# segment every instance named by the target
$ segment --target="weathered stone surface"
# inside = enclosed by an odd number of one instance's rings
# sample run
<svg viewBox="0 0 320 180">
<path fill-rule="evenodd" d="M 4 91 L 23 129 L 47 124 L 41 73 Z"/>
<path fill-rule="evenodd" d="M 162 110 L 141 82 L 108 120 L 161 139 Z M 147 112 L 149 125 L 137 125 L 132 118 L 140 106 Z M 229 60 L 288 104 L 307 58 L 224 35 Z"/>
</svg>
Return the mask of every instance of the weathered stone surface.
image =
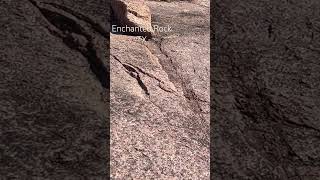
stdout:
<svg viewBox="0 0 320 180">
<path fill-rule="evenodd" d="M 107 125 L 108 115 L 105 92 L 108 87 L 107 76 L 107 64 L 104 64 L 106 56 L 107 32 L 105 15 L 108 11 L 105 1 L 90 1 L 66 0 L 62 2 L 53 0 L 49 1 L 23 0 L 16 1 L 8 0 L 1 0 L 0 7 L 1 14 L 0 45 L 0 179 L 108 179 L 108 129 Z"/>
<path fill-rule="evenodd" d="M 130 34 L 147 36 L 149 37 L 152 35 L 153 31 L 151 24 L 151 13 L 149 8 L 146 4 L 144 0 L 112 0 L 111 3 L 113 14 L 118 24 L 123 27 L 127 26 L 132 27 L 138 27 L 143 28 L 143 30 L 137 31 L 130 33 Z"/>
<path fill-rule="evenodd" d="M 320 176 L 320 65 L 319 57 L 320 41 L 319 25 L 320 1 L 316 0 L 282 1 L 271 0 L 247 1 L 231 1 L 219 0 L 212 4 L 215 8 L 214 16 L 215 36 L 212 73 L 211 77 L 213 91 L 212 98 L 212 153 L 212 179 L 221 180 L 229 180 L 233 179 L 242 180 L 319 180 Z"/>
<path fill-rule="evenodd" d="M 145 41 L 134 36 L 112 35 L 111 40 L 111 143 L 111 176 L 115 179 L 209 179 L 209 11 L 208 7 L 199 6 L 186 2 L 165 3 L 161 2 L 147 2 L 155 18 L 153 22 L 160 25 L 169 25 L 174 27 L 172 32 L 166 33 L 160 33 L 151 40 Z M 200 15 L 199 16 L 189 15 L 188 13 Z M 172 15 L 170 21 L 166 18 Z"/>
</svg>

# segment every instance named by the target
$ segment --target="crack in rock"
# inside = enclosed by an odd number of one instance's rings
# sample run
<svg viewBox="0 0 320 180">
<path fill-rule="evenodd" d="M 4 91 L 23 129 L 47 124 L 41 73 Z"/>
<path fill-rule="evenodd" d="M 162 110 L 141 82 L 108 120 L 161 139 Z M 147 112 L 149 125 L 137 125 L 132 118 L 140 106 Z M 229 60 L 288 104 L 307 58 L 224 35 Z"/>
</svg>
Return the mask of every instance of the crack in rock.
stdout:
<svg viewBox="0 0 320 180">
<path fill-rule="evenodd" d="M 101 26 L 101 25 L 90 18 L 78 12 L 74 11 L 71 9 L 64 6 L 62 6 L 58 4 L 52 3 L 48 3 L 44 2 L 44 4 L 47 4 L 52 5 L 52 6 L 57 8 L 58 9 L 64 10 L 64 11 L 69 13 L 81 20 L 85 21 L 86 23 L 90 24 L 91 27 L 102 36 L 106 38 L 108 38 L 108 36 L 109 32 Z"/>
<path fill-rule="evenodd" d="M 145 93 L 145 94 L 149 96 L 150 95 L 149 91 L 147 87 L 143 82 L 141 79 L 139 72 L 132 66 L 131 66 L 128 64 L 122 63 L 116 56 L 112 55 L 116 61 L 117 61 L 125 68 L 127 73 L 132 77 L 137 80 L 138 84 Z"/>
<path fill-rule="evenodd" d="M 111 88 L 110 87 L 109 82 L 109 73 L 104 65 L 103 60 L 98 57 L 96 50 L 94 46 L 93 37 L 87 32 L 85 30 L 82 26 L 73 19 L 62 14 L 57 11 L 54 11 L 53 8 L 49 8 L 41 7 L 37 2 L 33 0 L 29 0 L 41 13 L 50 24 L 54 26 L 58 30 L 54 30 L 52 27 L 47 27 L 50 33 L 55 36 L 61 39 L 65 45 L 71 49 L 76 50 L 86 58 L 90 66 L 92 72 L 100 82 L 101 86 L 107 89 Z M 85 45 L 79 42 L 74 34 L 84 37 L 86 41 Z M 89 22 L 88 17 L 84 22 Z M 83 17 L 84 16 L 76 15 L 79 17 Z M 55 7 L 60 7 L 59 5 Z M 62 8 L 58 10 L 63 10 Z"/>
</svg>

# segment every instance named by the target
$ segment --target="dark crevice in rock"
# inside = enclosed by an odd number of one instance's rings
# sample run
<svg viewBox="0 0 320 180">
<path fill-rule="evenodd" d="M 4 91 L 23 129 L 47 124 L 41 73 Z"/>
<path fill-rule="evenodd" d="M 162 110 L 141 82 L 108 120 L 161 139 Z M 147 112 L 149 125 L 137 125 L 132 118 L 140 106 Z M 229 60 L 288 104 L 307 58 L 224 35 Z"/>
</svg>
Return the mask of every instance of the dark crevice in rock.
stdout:
<svg viewBox="0 0 320 180">
<path fill-rule="evenodd" d="M 296 122 L 289 119 L 284 115 L 287 114 L 283 112 L 282 108 L 273 103 L 268 95 L 268 92 L 265 92 L 260 90 L 259 92 L 247 94 L 246 95 L 238 94 L 235 99 L 236 101 L 236 107 L 238 108 L 239 112 L 256 122 L 262 117 L 258 116 L 264 115 L 265 119 L 270 119 L 270 121 L 276 122 L 287 125 L 291 125 L 297 127 L 302 128 L 320 133 L 320 130 L 307 124 L 302 121 L 300 122 Z M 257 104 L 258 105 L 262 108 L 261 109 L 257 108 Z M 262 87 L 261 89 L 267 89 L 266 87 Z M 250 100 L 251 101 L 245 100 L 243 99 L 246 98 Z M 253 105 L 251 104 L 256 103 Z"/>
<path fill-rule="evenodd" d="M 85 31 L 83 27 L 74 20 L 64 15 L 45 8 L 41 7 L 33 0 L 29 0 L 42 14 L 46 18 L 48 22 L 61 31 L 60 32 L 49 27 L 47 27 L 50 33 L 58 38 L 62 39 L 63 43 L 71 49 L 75 50 L 81 53 L 87 60 L 90 65 L 90 68 L 93 73 L 100 82 L 101 86 L 105 88 L 109 89 L 110 85 L 109 84 L 109 74 L 104 64 L 102 59 L 99 58 L 96 52 L 93 42 L 93 38 Z M 85 45 L 81 44 L 73 34 L 79 35 L 85 38 L 87 41 Z"/>
<path fill-rule="evenodd" d="M 133 67 L 128 64 L 122 63 L 117 57 L 113 55 L 114 59 L 118 61 L 127 71 L 127 72 L 129 75 L 137 80 L 138 84 L 145 93 L 145 94 L 149 96 L 150 94 L 147 87 L 143 82 L 141 79 L 139 72 Z"/>
<path fill-rule="evenodd" d="M 59 9 L 64 10 L 64 11 L 69 13 L 81 20 L 85 21 L 86 23 L 90 24 L 91 27 L 102 36 L 107 38 L 109 32 L 102 27 L 99 23 L 95 22 L 91 19 L 80 13 L 74 11 L 64 6 L 59 5 L 54 3 L 45 3 L 53 6 Z"/>
<path fill-rule="evenodd" d="M 139 16 L 138 13 L 129 9 L 128 9 L 127 13 L 130 13 L 137 17 L 141 17 L 143 16 Z"/>
<path fill-rule="evenodd" d="M 131 64 L 128 64 L 131 66 L 135 68 L 141 73 L 151 78 L 156 80 L 156 82 L 157 80 L 159 84 L 158 87 L 164 91 L 169 93 L 173 93 L 174 91 L 174 90 L 170 88 L 168 89 L 169 88 L 165 88 L 160 84 L 164 84 L 165 82 L 160 79 L 152 74 L 145 71 L 138 67 Z"/>
<path fill-rule="evenodd" d="M 286 123 L 299 127 L 300 127 L 311 130 L 315 131 L 319 133 L 320 133 L 320 130 L 311 126 L 308 126 L 310 125 L 294 122 L 295 121 L 286 120 Z"/>
<path fill-rule="evenodd" d="M 143 70 L 139 67 L 136 66 L 132 64 L 128 64 L 138 70 L 139 72 L 149 77 L 158 81 L 159 83 L 163 81 L 162 80 L 151 74 Z"/>
<path fill-rule="evenodd" d="M 148 89 L 141 79 L 141 78 L 138 72 L 132 67 L 126 64 L 123 64 L 123 66 L 129 73 L 129 75 L 132 75 L 130 76 L 136 79 L 139 85 L 144 91 L 147 95 L 150 95 L 148 91 Z"/>
<path fill-rule="evenodd" d="M 191 82 L 186 82 L 182 76 L 178 73 L 178 69 L 174 63 L 171 57 L 163 50 L 162 46 L 164 39 L 161 39 L 159 43 L 157 43 L 157 45 L 162 55 L 164 55 L 167 60 L 171 65 L 172 69 L 171 70 L 167 69 L 164 68 L 164 71 L 171 71 L 173 70 L 176 75 L 179 79 L 176 83 L 180 83 L 183 93 L 184 96 L 188 101 L 190 105 L 190 107 L 197 115 L 198 113 L 201 119 L 206 119 L 200 114 L 201 112 L 201 107 L 199 103 L 200 101 L 203 102 L 203 100 L 199 100 L 201 99 L 197 97 L 195 93 L 192 89 L 188 84 L 191 84 Z M 164 63 L 160 58 L 160 64 Z M 175 81 L 169 80 L 173 82 Z M 165 67 L 164 65 L 163 67 Z M 169 77 L 170 79 L 170 76 Z"/>
</svg>

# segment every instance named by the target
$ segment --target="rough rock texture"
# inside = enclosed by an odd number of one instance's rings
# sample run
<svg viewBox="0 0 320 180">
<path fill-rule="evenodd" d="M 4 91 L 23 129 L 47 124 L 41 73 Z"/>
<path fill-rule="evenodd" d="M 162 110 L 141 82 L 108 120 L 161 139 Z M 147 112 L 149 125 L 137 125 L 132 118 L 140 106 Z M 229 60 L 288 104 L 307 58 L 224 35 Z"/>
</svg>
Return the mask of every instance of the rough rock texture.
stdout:
<svg viewBox="0 0 320 180">
<path fill-rule="evenodd" d="M 149 8 L 146 4 L 144 0 L 112 0 L 111 3 L 112 10 L 113 14 L 113 16 L 116 20 L 119 26 L 139 27 L 144 29 L 130 34 L 147 36 L 149 37 L 152 35 L 153 31 L 151 24 L 151 13 Z"/>
<path fill-rule="evenodd" d="M 41 0 L 1 0 L 0 7 L 1 16 L 0 43 L 0 179 L 108 179 L 108 110 L 106 105 L 107 97 L 105 93 L 108 86 L 108 73 L 106 59 L 107 55 L 105 47 L 108 39 L 106 16 L 108 9 L 104 0 L 89 0 L 84 1 L 72 0 Z"/>
<path fill-rule="evenodd" d="M 211 152 L 212 162 L 212 179 L 221 180 L 320 180 L 320 174 L 320 53 L 320 34 L 319 27 L 320 0 L 292 0 L 288 1 L 268 0 L 246 1 L 218 0 L 212 5 L 214 9 L 214 24 L 216 38 L 214 43 L 211 81 L 212 79 L 212 147 Z"/>
<path fill-rule="evenodd" d="M 209 6 L 205 7 L 185 2 L 166 3 L 162 2 L 148 2 L 153 18 L 153 23 L 173 26 L 173 31 L 169 33 L 160 33 L 151 40 L 145 41 L 135 36 L 111 35 L 111 100 L 111 179 L 209 179 L 209 71 Z"/>
</svg>

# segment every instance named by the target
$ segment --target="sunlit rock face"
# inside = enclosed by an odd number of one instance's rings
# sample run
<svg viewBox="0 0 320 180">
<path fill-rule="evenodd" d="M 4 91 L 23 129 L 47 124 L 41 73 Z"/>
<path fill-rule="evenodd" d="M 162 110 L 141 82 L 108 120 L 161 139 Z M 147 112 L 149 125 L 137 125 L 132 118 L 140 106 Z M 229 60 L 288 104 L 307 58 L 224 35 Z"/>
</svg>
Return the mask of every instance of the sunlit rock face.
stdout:
<svg viewBox="0 0 320 180">
<path fill-rule="evenodd" d="M 138 36 L 111 34 L 110 64 L 111 82 L 110 96 L 111 108 L 111 179 L 155 179 L 159 180 L 178 179 L 198 179 L 205 180 L 209 179 L 209 71 L 210 62 L 209 57 L 209 0 L 206 6 L 184 1 L 175 2 L 145 1 L 150 9 L 153 24 L 162 27 L 170 26 L 173 31 L 165 32 L 156 31 L 150 40 L 145 40 Z"/>
<path fill-rule="evenodd" d="M 124 34 L 141 35 L 151 37 L 151 36 L 153 32 L 151 24 L 151 13 L 149 8 L 143 0 L 136 1 L 134 0 L 113 0 L 111 3 L 114 18 L 118 26 L 122 26 L 137 27 L 142 28 L 133 32 L 127 33 Z"/>
</svg>

